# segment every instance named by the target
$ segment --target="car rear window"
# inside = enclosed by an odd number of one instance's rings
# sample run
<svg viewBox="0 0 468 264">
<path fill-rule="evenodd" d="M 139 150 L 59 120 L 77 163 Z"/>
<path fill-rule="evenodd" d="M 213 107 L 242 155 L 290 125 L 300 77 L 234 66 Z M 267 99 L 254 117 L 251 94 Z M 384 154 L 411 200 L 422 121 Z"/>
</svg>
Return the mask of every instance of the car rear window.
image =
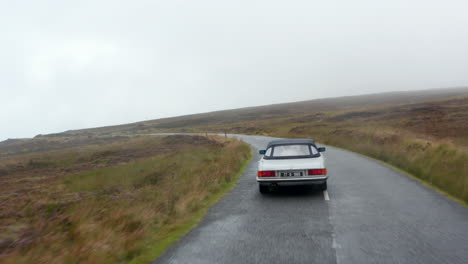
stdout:
<svg viewBox="0 0 468 264">
<path fill-rule="evenodd" d="M 315 157 L 320 155 L 318 151 L 314 146 L 306 144 L 298 144 L 294 145 L 280 145 L 274 146 L 268 149 L 265 154 L 265 158 L 269 159 L 300 158 L 306 158 Z"/>
<path fill-rule="evenodd" d="M 286 145 L 282 146 L 275 146 L 274 149 L 273 156 L 275 157 L 296 156 L 302 156 L 311 155 L 310 149 L 308 145 Z"/>
</svg>

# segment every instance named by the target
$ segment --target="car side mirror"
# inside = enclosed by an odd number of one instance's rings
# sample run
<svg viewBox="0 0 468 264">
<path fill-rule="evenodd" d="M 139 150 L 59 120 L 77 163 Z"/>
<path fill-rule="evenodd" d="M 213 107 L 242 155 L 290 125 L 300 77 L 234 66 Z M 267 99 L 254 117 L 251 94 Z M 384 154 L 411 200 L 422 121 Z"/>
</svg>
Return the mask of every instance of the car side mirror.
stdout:
<svg viewBox="0 0 468 264">
<path fill-rule="evenodd" d="M 261 155 L 265 155 L 266 154 L 266 150 L 260 150 L 259 153 Z"/>
<path fill-rule="evenodd" d="M 325 152 L 326 150 L 326 148 L 324 147 L 319 147 L 318 150 L 318 152 Z"/>
</svg>

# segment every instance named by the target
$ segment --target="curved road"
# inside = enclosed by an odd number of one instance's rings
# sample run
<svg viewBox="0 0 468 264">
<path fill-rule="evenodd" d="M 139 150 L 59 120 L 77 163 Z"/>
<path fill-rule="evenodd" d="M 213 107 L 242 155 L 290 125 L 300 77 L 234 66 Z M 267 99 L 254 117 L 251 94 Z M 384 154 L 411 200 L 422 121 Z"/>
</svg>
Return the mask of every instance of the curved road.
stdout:
<svg viewBox="0 0 468 264">
<path fill-rule="evenodd" d="M 260 195 L 255 179 L 257 162 L 260 157 L 257 153 L 238 183 L 221 201 L 211 208 L 200 224 L 166 251 L 155 263 L 193 264 L 224 263 L 364 263 L 468 263 L 468 209 L 410 178 L 378 162 L 341 149 L 327 147 L 326 157 L 329 176 L 328 194 L 312 189 L 283 189 L 278 192 L 266 195 Z M 253 146 L 255 153 L 264 148 L 271 137 L 236 135 Z"/>
</svg>

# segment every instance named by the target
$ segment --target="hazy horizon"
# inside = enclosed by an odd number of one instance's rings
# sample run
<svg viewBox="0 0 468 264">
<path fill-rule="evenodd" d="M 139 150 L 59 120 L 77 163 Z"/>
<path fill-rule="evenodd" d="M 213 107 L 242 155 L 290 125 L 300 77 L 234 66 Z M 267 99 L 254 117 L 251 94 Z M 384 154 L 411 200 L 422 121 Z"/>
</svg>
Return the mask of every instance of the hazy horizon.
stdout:
<svg viewBox="0 0 468 264">
<path fill-rule="evenodd" d="M 397 91 L 406 91 L 467 86 L 468 82 L 466 71 L 468 64 L 467 4 L 463 1 L 395 1 L 384 3 L 363 0 L 350 2 L 330 1 L 319 3 L 308 1 L 239 1 L 233 2 L 207 1 L 106 1 L 65 2 L 61 1 L 37 1 L 6 2 L 0 4 L 0 23 L 2 46 L 0 50 L 0 89 L 2 96 L 0 141 L 10 138 L 22 138 L 74 129 L 108 126 L 175 116 L 254 106 L 345 96 Z"/>
<path fill-rule="evenodd" d="M 139 120 L 131 121 L 124 123 L 118 123 L 110 124 L 99 126 L 87 127 L 71 128 L 66 130 L 58 131 L 53 131 L 49 133 L 43 133 L 37 134 L 31 137 L 23 137 L 26 138 L 31 138 L 38 135 L 44 135 L 64 132 L 74 130 L 92 129 L 93 128 L 106 127 L 124 125 L 128 124 L 141 122 L 161 119 L 170 118 L 180 117 L 194 115 L 224 111 L 228 111 L 247 108 L 264 107 L 262 106 L 278 105 L 292 103 L 297 103 L 305 101 L 323 100 L 347 97 L 356 97 L 370 95 L 376 95 L 394 93 L 416 92 L 421 91 L 421 92 L 428 91 L 437 91 L 457 89 L 468 89 L 468 87 L 462 86 L 458 87 L 433 88 L 420 90 L 402 91 L 385 91 L 377 93 L 368 93 L 348 95 L 336 96 L 324 97 L 311 99 L 307 99 L 296 101 L 291 101 L 268 104 L 255 105 L 231 108 L 220 109 L 202 112 L 196 112 L 183 114 L 179 115 L 169 116 L 152 119 Z M 8 139 L 22 139 L 13 137 Z M 0 141 L 7 140 L 5 139 L 0 139 Z"/>
</svg>

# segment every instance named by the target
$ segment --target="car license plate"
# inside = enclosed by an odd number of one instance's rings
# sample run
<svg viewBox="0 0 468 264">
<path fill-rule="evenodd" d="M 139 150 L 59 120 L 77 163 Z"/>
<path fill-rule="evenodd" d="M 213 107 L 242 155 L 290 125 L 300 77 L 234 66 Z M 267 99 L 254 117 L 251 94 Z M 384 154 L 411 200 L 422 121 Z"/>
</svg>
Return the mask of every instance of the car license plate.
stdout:
<svg viewBox="0 0 468 264">
<path fill-rule="evenodd" d="M 280 171 L 279 173 L 280 177 L 297 177 L 304 176 L 304 171 Z"/>
</svg>

